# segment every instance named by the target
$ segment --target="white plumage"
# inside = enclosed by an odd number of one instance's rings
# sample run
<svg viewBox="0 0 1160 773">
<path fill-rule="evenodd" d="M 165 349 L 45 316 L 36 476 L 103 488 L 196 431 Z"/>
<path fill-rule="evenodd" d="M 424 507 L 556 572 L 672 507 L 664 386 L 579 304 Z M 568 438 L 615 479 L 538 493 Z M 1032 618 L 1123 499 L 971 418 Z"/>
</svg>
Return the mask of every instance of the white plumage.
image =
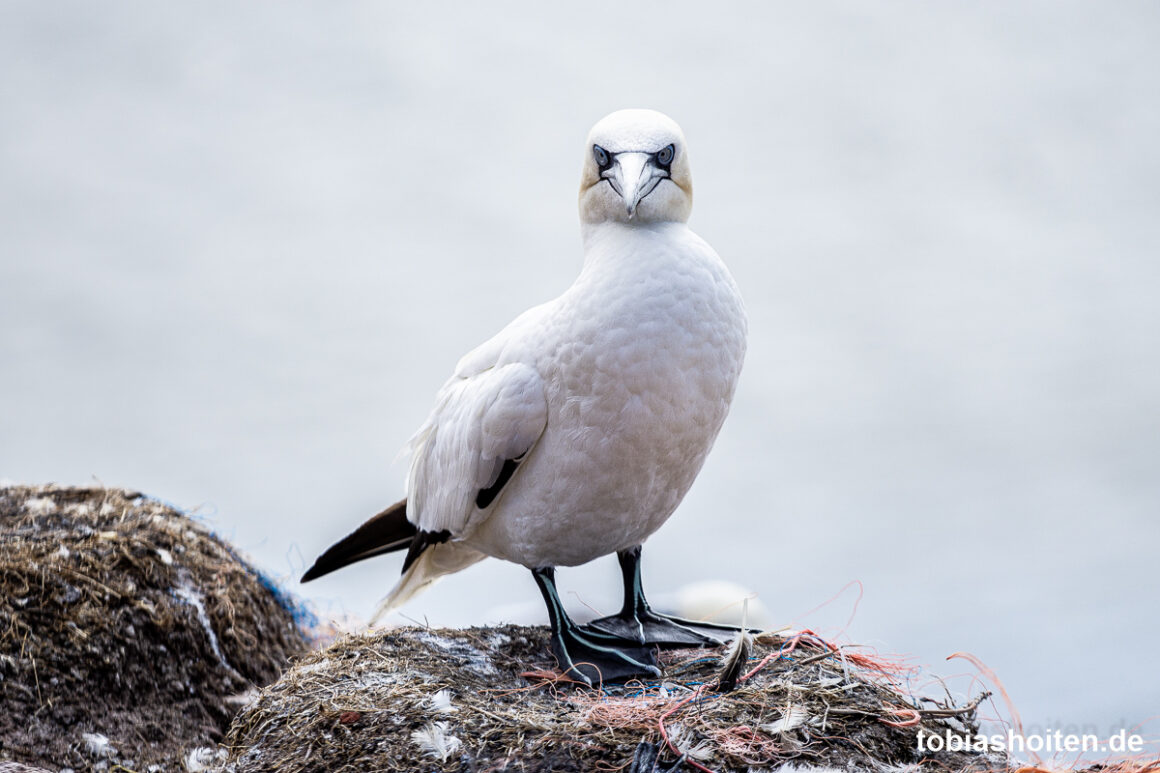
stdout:
<svg viewBox="0 0 1160 773">
<path fill-rule="evenodd" d="M 439 576 L 491 556 L 531 567 L 577 565 L 643 542 L 673 513 L 701 467 L 729 409 L 745 351 L 746 319 L 736 284 L 716 252 L 685 224 L 692 201 L 684 137 L 673 121 L 650 110 L 616 112 L 594 126 L 587 144 L 620 153 L 677 145 L 671 174 L 640 201 L 629 218 L 623 198 L 599 174 L 594 159 L 587 151 L 581 199 L 585 256 L 581 275 L 561 297 L 526 311 L 495 336 L 462 358 L 450 380 L 440 389 L 432 413 L 410 443 L 413 455 L 408 484 L 408 517 L 421 531 L 451 531 L 450 541 L 427 548 L 388 597 L 382 610 L 396 607 Z M 494 484 L 505 460 L 523 457 L 515 474 L 487 509 L 474 506 L 477 492 Z"/>
</svg>

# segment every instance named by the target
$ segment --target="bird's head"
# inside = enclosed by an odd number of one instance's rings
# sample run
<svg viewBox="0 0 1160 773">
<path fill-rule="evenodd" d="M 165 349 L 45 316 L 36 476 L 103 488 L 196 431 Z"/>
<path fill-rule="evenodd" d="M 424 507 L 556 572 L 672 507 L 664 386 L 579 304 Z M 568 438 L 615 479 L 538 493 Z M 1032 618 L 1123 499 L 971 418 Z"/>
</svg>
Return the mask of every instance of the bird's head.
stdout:
<svg viewBox="0 0 1160 773">
<path fill-rule="evenodd" d="M 591 129 L 586 143 L 579 202 L 581 222 L 589 224 L 611 221 L 645 223 L 688 220 L 692 204 L 692 183 L 685 138 L 679 126 L 664 114 L 651 110 L 631 109 L 614 112 L 602 119 Z"/>
</svg>

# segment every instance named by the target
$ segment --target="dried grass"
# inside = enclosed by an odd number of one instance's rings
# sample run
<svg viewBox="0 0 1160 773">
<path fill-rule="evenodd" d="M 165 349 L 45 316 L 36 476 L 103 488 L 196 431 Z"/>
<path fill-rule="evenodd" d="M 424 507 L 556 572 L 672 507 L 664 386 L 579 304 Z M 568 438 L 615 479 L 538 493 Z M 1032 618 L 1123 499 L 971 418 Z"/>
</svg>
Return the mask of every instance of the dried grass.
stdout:
<svg viewBox="0 0 1160 773">
<path fill-rule="evenodd" d="M 393 771 L 432 770 L 609 771 L 627 769 L 641 740 L 660 744 L 666 760 L 688 751 L 687 766 L 709 771 L 771 769 L 787 761 L 879 771 L 917 763 L 944 770 L 1002 769 L 1006 760 L 969 753 L 917 754 L 917 734 L 975 729 L 975 709 L 982 695 L 964 707 L 912 696 L 905 690 L 906 666 L 835 649 L 810 634 L 758 637 L 746 672 L 731 693 L 713 692 L 720 666 L 720 651 L 686 650 L 662 653 L 664 679 L 658 682 L 635 682 L 594 690 L 579 688 L 551 671 L 545 629 L 509 626 L 462 630 L 397 629 L 341 638 L 327 650 L 308 656 L 237 717 L 228 736 L 229 771 Z M 448 690 L 451 706 L 434 696 Z M 442 739 L 426 737 L 435 726 Z"/>
</svg>

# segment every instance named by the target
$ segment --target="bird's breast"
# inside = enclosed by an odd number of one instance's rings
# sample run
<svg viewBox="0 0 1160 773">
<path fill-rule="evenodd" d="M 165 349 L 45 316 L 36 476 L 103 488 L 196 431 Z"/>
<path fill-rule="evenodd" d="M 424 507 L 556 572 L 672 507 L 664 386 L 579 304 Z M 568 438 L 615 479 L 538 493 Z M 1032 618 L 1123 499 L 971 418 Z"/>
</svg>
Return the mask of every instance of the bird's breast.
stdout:
<svg viewBox="0 0 1160 773">
<path fill-rule="evenodd" d="M 744 356 L 746 323 L 741 300 L 725 267 L 707 245 L 695 239 L 684 252 L 669 245 L 632 251 L 629 264 L 589 266 L 537 333 L 535 361 L 547 388 L 548 420 L 544 435 L 493 521 L 504 533 L 491 540 L 512 554 L 501 556 L 525 564 L 573 565 L 642 542 L 675 510 L 700 468 L 727 414 Z"/>
</svg>

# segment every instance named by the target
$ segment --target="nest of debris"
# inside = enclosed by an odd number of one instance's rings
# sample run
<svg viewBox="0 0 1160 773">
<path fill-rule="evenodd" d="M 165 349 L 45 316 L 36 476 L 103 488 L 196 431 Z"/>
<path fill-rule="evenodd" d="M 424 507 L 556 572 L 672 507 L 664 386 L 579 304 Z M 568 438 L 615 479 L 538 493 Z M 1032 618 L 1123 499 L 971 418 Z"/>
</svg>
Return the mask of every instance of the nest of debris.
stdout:
<svg viewBox="0 0 1160 773">
<path fill-rule="evenodd" d="M 107 488 L 0 487 L 0 721 L 0 758 L 74 769 L 184 770 L 188 750 L 218 743 L 241 704 L 238 695 L 275 680 L 291 659 L 308 648 L 287 602 L 270 583 L 204 527 L 170 507 L 132 492 Z"/>
<path fill-rule="evenodd" d="M 225 741 L 229 754 L 226 771 L 480 771 L 627 771 L 643 741 L 663 765 L 687 754 L 681 770 L 773 769 L 786 762 L 883 771 L 918 762 L 948 771 L 1004 769 L 1007 760 L 969 752 L 920 755 L 917 734 L 976 731 L 975 709 L 986 693 L 958 707 L 949 699 L 915 698 L 904 686 L 910 668 L 830 645 L 809 633 L 758 636 L 731 692 L 718 691 L 721 650 L 681 650 L 661 653 L 664 679 L 591 689 L 572 684 L 551 671 L 547 632 L 544 628 L 508 626 L 462 630 L 398 629 L 344 637 L 324 651 L 313 653 L 263 691 L 235 720 Z"/>
</svg>

